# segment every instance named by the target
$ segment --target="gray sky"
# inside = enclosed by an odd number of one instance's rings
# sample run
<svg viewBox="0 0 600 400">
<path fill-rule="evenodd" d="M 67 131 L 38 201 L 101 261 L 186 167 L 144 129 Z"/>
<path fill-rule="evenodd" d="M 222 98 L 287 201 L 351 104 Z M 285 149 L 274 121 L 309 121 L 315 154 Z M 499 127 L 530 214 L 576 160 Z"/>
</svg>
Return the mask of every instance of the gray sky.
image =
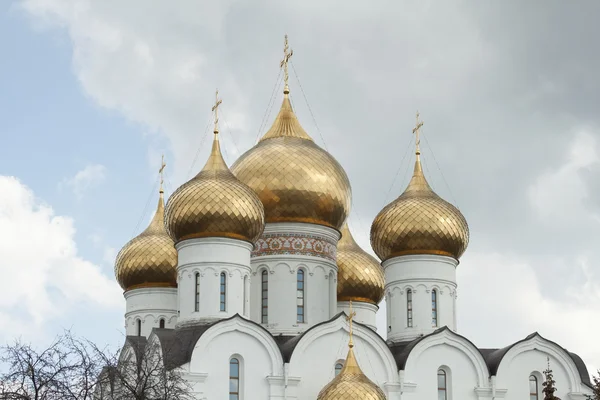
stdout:
<svg viewBox="0 0 600 400">
<path fill-rule="evenodd" d="M 88 101 L 132 122 L 146 134 L 148 182 L 153 178 L 163 150 L 171 157 L 170 191 L 187 179 L 197 148 L 203 144 L 193 172 L 201 168 L 209 148 L 206 129 L 216 86 L 223 97 L 223 140 L 228 164 L 254 144 L 278 76 L 285 32 L 294 51 L 291 81 L 292 100 L 305 129 L 345 167 L 353 187 L 352 231 L 363 246 L 370 249 L 367 232 L 376 213 L 406 187 L 413 161 L 411 134 L 417 109 L 425 122 L 422 142 L 426 176 L 439 195 L 459 206 L 471 226 L 471 243 L 459 267 L 459 331 L 481 347 L 502 347 L 535 331 L 581 355 L 593 367 L 600 367 L 600 346 L 596 341 L 600 300 L 600 113 L 599 2 L 591 1 L 476 2 L 388 1 L 370 2 L 328 1 L 179 2 L 102 0 L 77 3 L 64 0 L 26 0 L 20 3 L 32 27 L 45 35 L 67 33 L 72 57 L 72 71 Z M 281 85 L 265 124 L 269 126 L 281 101 Z"/>
</svg>

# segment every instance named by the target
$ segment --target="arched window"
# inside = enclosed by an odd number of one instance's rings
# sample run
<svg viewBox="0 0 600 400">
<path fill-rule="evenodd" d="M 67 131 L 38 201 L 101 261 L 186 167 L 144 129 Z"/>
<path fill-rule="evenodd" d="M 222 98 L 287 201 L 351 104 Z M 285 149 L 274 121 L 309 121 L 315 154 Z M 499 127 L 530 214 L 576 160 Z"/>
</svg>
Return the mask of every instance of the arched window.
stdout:
<svg viewBox="0 0 600 400">
<path fill-rule="evenodd" d="M 200 274 L 198 271 L 195 275 L 195 312 L 199 312 L 200 292 Z"/>
<path fill-rule="evenodd" d="M 538 400 L 538 382 L 537 378 L 533 375 L 529 375 L 529 382 L 530 400 Z"/>
<path fill-rule="evenodd" d="M 448 399 L 447 380 L 447 375 L 445 371 L 441 369 L 439 369 L 437 373 L 438 398 L 438 400 L 446 400 Z"/>
<path fill-rule="evenodd" d="M 339 374 L 343 368 L 343 364 L 341 362 L 337 362 L 339 363 L 336 363 L 335 368 L 335 376 L 339 375 Z"/>
<path fill-rule="evenodd" d="M 226 275 L 223 271 L 220 276 L 220 311 L 226 311 Z"/>
<path fill-rule="evenodd" d="M 236 358 L 231 358 L 230 362 L 229 383 L 229 400 L 240 400 L 240 361 Z"/>
<path fill-rule="evenodd" d="M 304 270 L 300 269 L 297 272 L 297 323 L 305 323 L 305 275 Z"/>
<path fill-rule="evenodd" d="M 161 318 L 159 322 L 159 328 L 164 329 L 165 327 L 165 319 L 163 318 Z"/>
<path fill-rule="evenodd" d="M 406 293 L 407 305 L 407 327 L 413 327 L 413 293 L 411 289 L 407 289 Z"/>
<path fill-rule="evenodd" d="M 139 319 L 137 319 L 137 336 L 141 336 L 141 320 Z"/>
<path fill-rule="evenodd" d="M 435 289 L 430 293 L 432 293 L 431 297 L 432 307 L 432 327 L 437 327 L 438 325 L 438 294 L 436 289 Z"/>
<path fill-rule="evenodd" d="M 261 316 L 261 321 L 264 325 L 268 323 L 268 272 L 265 268 L 261 274 L 261 307 L 262 311 Z"/>
</svg>

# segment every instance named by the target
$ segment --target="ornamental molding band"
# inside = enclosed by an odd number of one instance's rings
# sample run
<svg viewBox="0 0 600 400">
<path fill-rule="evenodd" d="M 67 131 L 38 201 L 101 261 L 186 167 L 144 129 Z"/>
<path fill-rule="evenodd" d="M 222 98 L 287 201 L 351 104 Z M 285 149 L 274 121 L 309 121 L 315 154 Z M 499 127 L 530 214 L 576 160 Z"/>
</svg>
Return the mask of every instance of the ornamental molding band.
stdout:
<svg viewBox="0 0 600 400">
<path fill-rule="evenodd" d="M 296 234 L 292 233 L 286 234 L 279 233 L 275 234 L 268 234 L 264 235 L 256 241 L 255 249 L 252 253 L 252 258 L 257 257 L 279 255 L 295 255 L 310 256 L 327 259 L 335 262 L 337 255 L 337 248 L 336 244 L 333 240 L 319 236 L 307 234 Z"/>
</svg>

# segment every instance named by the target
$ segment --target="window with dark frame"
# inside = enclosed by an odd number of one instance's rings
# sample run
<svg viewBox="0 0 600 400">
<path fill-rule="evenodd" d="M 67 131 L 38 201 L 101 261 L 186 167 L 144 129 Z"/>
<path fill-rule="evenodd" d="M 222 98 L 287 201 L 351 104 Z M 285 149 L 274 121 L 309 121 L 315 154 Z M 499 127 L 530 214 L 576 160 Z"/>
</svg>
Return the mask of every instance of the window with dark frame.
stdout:
<svg viewBox="0 0 600 400">
<path fill-rule="evenodd" d="M 137 336 L 141 336 L 141 320 L 139 319 L 137 319 Z"/>
<path fill-rule="evenodd" d="M 407 308 L 407 327 L 413 327 L 413 294 L 411 289 L 406 290 Z"/>
<path fill-rule="evenodd" d="M 199 312 L 200 292 L 200 274 L 198 271 L 195 275 L 195 312 Z"/>
<path fill-rule="evenodd" d="M 438 396 L 438 400 L 446 400 L 448 399 L 447 392 L 447 375 L 445 371 L 441 369 L 439 369 L 437 374 Z"/>
<path fill-rule="evenodd" d="M 236 358 L 231 358 L 230 362 L 229 393 L 229 400 L 240 400 L 240 361 Z"/>
<path fill-rule="evenodd" d="M 159 328 L 164 329 L 165 327 L 165 319 L 160 319 L 159 324 Z"/>
<path fill-rule="evenodd" d="M 261 321 L 264 325 L 268 323 L 268 272 L 266 269 L 262 271 L 261 278 L 261 307 L 262 311 L 261 316 Z"/>
<path fill-rule="evenodd" d="M 220 311 L 224 312 L 225 310 L 226 312 L 226 275 L 223 271 L 220 276 Z"/>
<path fill-rule="evenodd" d="M 529 375 L 529 380 L 530 400 L 538 400 L 538 382 L 537 378 L 533 375 Z"/>
<path fill-rule="evenodd" d="M 431 297 L 432 305 L 432 327 L 437 327 L 438 325 L 438 301 L 437 290 L 435 289 L 430 293 L 432 293 Z"/>
<path fill-rule="evenodd" d="M 305 274 L 303 269 L 299 269 L 297 273 L 297 323 L 305 323 Z"/>
<path fill-rule="evenodd" d="M 335 376 L 339 375 L 339 374 L 343 368 L 343 364 L 339 362 L 337 364 L 336 362 L 335 369 Z"/>
</svg>

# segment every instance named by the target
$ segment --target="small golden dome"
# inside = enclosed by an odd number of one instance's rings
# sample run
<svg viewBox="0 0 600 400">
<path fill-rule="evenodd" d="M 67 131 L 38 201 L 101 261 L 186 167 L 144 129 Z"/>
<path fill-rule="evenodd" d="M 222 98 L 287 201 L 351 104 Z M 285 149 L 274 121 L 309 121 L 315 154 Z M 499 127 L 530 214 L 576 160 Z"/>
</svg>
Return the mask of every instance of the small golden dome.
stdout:
<svg viewBox="0 0 600 400">
<path fill-rule="evenodd" d="M 362 372 L 356 360 L 353 350 L 352 339 L 349 345 L 349 350 L 343 367 L 339 374 L 327 385 L 322 389 L 316 400 L 387 400 L 384 392 Z"/>
<path fill-rule="evenodd" d="M 371 228 L 371 244 L 376 254 L 384 261 L 393 257 L 410 254 L 430 254 L 450 256 L 458 260 L 466 249 L 469 239 L 469 230 L 467 222 L 462 214 L 456 207 L 439 197 L 431 188 L 425 178 L 422 169 L 419 150 L 417 150 L 417 157 L 412 178 L 404 193 L 385 207 L 376 217 Z"/>
<path fill-rule="evenodd" d="M 178 241 L 194 238 L 211 237 L 224 237 L 242 240 L 255 243 L 264 230 L 264 213 L 263 206 L 256 194 L 247 186 L 235 177 L 226 164 L 221 154 L 217 128 L 215 134 L 211 154 L 204 168 L 192 179 L 178 188 L 169 199 L 166 209 L 166 226 L 169 234 L 173 240 Z"/>
<path fill-rule="evenodd" d="M 384 274 L 379 262 L 372 256 L 361 249 L 352 236 L 349 230 L 347 223 L 345 223 L 341 230 L 342 236 L 338 243 L 337 248 L 338 281 L 337 288 L 337 301 L 354 301 L 371 303 L 376 305 L 380 303 L 383 298 L 384 294 L 385 281 Z"/>
<path fill-rule="evenodd" d="M 232 171 L 239 179 L 255 191 L 264 205 L 266 222 L 300 222 L 317 224 L 339 229 L 348 216 L 351 200 L 351 188 L 347 175 L 339 163 L 327 152 L 314 143 L 311 138 L 301 126 L 292 108 L 289 97 L 289 91 L 286 85 L 282 106 L 272 126 L 256 145 L 240 157 L 232 166 Z"/>
<path fill-rule="evenodd" d="M 143 287 L 176 287 L 176 272 L 178 257 L 173 241 L 166 232 L 164 224 L 164 205 L 163 192 L 161 188 L 157 210 L 149 226 L 138 236 L 128 242 L 120 251 L 117 256 L 115 266 L 115 275 L 121 287 L 126 290 Z"/>
</svg>

